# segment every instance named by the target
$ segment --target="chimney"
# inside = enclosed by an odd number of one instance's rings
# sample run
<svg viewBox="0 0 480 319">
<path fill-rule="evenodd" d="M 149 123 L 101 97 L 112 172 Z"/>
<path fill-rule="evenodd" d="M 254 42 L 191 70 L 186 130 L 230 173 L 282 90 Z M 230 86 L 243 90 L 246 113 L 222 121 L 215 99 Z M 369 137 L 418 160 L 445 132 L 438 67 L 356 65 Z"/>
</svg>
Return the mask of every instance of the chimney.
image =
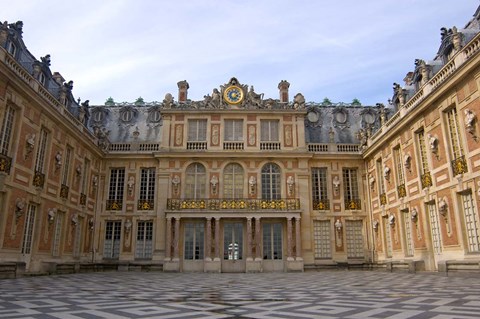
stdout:
<svg viewBox="0 0 480 319">
<path fill-rule="evenodd" d="M 288 103 L 289 101 L 289 94 L 288 90 L 289 90 L 290 83 L 285 80 L 282 80 L 279 84 L 278 86 L 280 98 L 280 102 L 283 103 Z"/>
<path fill-rule="evenodd" d="M 184 103 L 187 101 L 187 97 L 189 86 L 188 82 L 185 80 L 181 81 L 180 80 L 177 84 L 179 90 L 178 91 L 178 99 L 179 103 Z"/>
</svg>

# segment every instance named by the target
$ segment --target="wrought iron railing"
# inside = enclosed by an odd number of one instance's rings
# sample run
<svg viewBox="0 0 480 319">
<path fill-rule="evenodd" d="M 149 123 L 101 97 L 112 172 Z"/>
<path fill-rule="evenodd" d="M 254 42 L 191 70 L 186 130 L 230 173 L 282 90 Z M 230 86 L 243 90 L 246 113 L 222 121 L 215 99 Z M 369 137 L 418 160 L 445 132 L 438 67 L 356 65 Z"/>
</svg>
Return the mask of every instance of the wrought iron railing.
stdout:
<svg viewBox="0 0 480 319">
<path fill-rule="evenodd" d="M 428 171 L 421 175 L 421 179 L 422 189 L 427 187 L 431 187 L 433 184 L 432 178 L 430 172 Z"/>
<path fill-rule="evenodd" d="M 324 199 L 318 200 L 320 199 L 314 199 L 312 202 L 313 210 L 329 210 L 330 208 L 329 200 L 328 199 Z"/>
<path fill-rule="evenodd" d="M 405 184 L 402 184 L 397 186 L 397 193 L 399 198 L 402 198 L 406 196 L 406 189 Z"/>
<path fill-rule="evenodd" d="M 0 154 L 0 172 L 5 172 L 3 173 L 9 174 L 10 172 L 12 160 L 12 158 L 7 156 L 3 154 Z"/>
<path fill-rule="evenodd" d="M 69 191 L 69 187 L 66 185 L 62 184 L 60 190 L 60 198 L 65 199 L 69 198 L 68 197 Z"/>
<path fill-rule="evenodd" d="M 43 188 L 45 181 L 45 174 L 40 172 L 36 171 L 34 175 L 32 185 L 35 187 Z"/>
<path fill-rule="evenodd" d="M 387 204 L 387 200 L 386 193 L 381 193 L 380 196 L 380 203 L 381 205 L 385 205 Z"/>
<path fill-rule="evenodd" d="M 361 200 L 359 199 L 345 199 L 345 209 L 348 210 L 360 210 L 361 208 Z"/>
<path fill-rule="evenodd" d="M 118 211 L 122 210 L 123 206 L 123 202 L 121 200 L 109 199 L 107 200 L 106 201 L 106 210 Z"/>
<path fill-rule="evenodd" d="M 82 206 L 86 205 L 86 202 L 87 198 L 86 194 L 81 193 L 80 196 L 80 205 L 84 205 Z"/>
<path fill-rule="evenodd" d="M 465 156 L 461 156 L 451 161 L 452 170 L 454 175 L 454 176 L 468 172 L 467 162 L 466 161 Z"/>
<path fill-rule="evenodd" d="M 140 199 L 137 203 L 137 210 L 153 210 L 154 208 L 154 200 L 150 200 Z"/>
<path fill-rule="evenodd" d="M 287 211 L 300 209 L 300 199 L 275 199 L 271 200 L 259 199 L 167 199 L 167 210 L 278 210 Z"/>
</svg>

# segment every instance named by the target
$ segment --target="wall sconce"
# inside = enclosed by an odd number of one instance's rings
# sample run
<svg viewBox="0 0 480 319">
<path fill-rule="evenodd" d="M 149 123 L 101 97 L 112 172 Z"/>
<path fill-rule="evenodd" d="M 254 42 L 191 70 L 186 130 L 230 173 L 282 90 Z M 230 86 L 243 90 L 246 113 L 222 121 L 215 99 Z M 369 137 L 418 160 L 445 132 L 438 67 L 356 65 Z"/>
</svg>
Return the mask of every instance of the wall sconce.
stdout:
<svg viewBox="0 0 480 319">
<path fill-rule="evenodd" d="M 48 211 L 48 221 L 49 223 L 53 223 L 54 220 L 57 212 L 57 209 L 55 208 L 50 208 Z"/>
<path fill-rule="evenodd" d="M 76 227 L 78 224 L 78 214 L 74 214 L 71 219 L 72 226 Z"/>
<path fill-rule="evenodd" d="M 129 220 L 126 220 L 125 224 L 124 228 L 125 226 L 125 231 L 127 234 L 130 233 L 132 227 L 132 223 L 131 220 L 127 219 Z"/>
<path fill-rule="evenodd" d="M 250 195 L 255 195 L 256 191 L 256 182 L 257 184 L 256 177 L 254 176 L 250 176 L 249 181 L 249 189 Z"/>
<path fill-rule="evenodd" d="M 55 166 L 56 170 L 60 169 L 60 168 L 62 165 L 62 154 L 61 152 L 57 152 L 55 156 Z"/>
<path fill-rule="evenodd" d="M 339 220 L 341 219 L 337 219 L 334 225 L 335 225 L 335 228 L 337 232 L 341 232 L 343 226 L 341 221 Z"/>
<path fill-rule="evenodd" d="M 173 194 L 178 195 L 179 188 L 180 184 L 180 179 L 178 175 L 175 175 L 172 180 L 172 186 Z"/>
<path fill-rule="evenodd" d="M 294 184 L 295 184 L 294 180 L 292 176 L 290 176 L 287 178 L 288 194 L 290 196 L 292 196 L 294 193 Z"/>
<path fill-rule="evenodd" d="M 218 184 L 219 180 L 218 182 L 218 177 L 215 175 L 213 175 L 210 181 L 212 193 L 214 195 L 218 194 L 217 193 L 217 188 Z"/>
<path fill-rule="evenodd" d="M 338 176 L 335 176 L 333 179 L 334 195 L 337 196 L 338 196 L 340 187 L 340 180 Z"/>
<path fill-rule="evenodd" d="M 21 217 L 24 213 L 25 208 L 26 204 L 26 203 L 25 199 L 21 198 L 17 198 L 15 204 L 15 214 L 17 219 Z"/>
<path fill-rule="evenodd" d="M 32 151 L 34 150 L 35 144 L 35 137 L 36 137 L 35 133 L 33 133 L 28 135 L 27 136 L 25 146 L 26 151 L 25 155 L 25 159 L 27 159 Z"/>
<path fill-rule="evenodd" d="M 388 219 L 389 225 L 392 227 L 396 226 L 395 225 L 396 220 L 395 215 L 394 216 L 393 214 L 389 216 Z"/>
<path fill-rule="evenodd" d="M 411 168 L 411 156 L 408 154 L 407 153 L 404 157 L 404 166 L 409 172 Z"/>
<path fill-rule="evenodd" d="M 439 200 L 438 207 L 439 212 L 442 216 L 446 217 L 446 216 L 448 209 L 448 205 L 445 199 L 443 198 Z"/>
<path fill-rule="evenodd" d="M 375 189 L 374 187 L 375 183 L 375 178 L 370 172 L 369 175 L 369 184 L 372 191 L 376 190 Z"/>
<path fill-rule="evenodd" d="M 412 208 L 411 213 L 411 219 L 413 222 L 417 222 L 418 218 L 418 212 L 416 208 L 414 208 L 416 207 Z"/>
<path fill-rule="evenodd" d="M 387 182 L 390 182 L 390 173 L 391 171 L 389 167 L 385 165 L 384 167 L 383 174 L 384 172 L 384 177 Z"/>
</svg>

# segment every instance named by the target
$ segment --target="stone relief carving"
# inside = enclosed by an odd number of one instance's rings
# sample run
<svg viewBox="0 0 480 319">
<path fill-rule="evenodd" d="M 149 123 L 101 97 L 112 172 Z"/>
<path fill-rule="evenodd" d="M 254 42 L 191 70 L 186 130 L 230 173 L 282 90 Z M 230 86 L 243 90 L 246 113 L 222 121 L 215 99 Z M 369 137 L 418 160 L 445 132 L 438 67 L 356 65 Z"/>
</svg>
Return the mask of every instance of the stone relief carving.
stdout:
<svg viewBox="0 0 480 319">
<path fill-rule="evenodd" d="M 174 195 L 178 195 L 179 191 L 180 181 L 180 179 L 178 175 L 174 175 L 172 181 L 172 190 Z"/>
<path fill-rule="evenodd" d="M 33 133 L 27 135 L 25 143 L 25 158 L 26 160 L 34 149 L 35 145 L 35 140 L 36 136 L 35 133 Z"/>
<path fill-rule="evenodd" d="M 293 196 L 294 194 L 294 187 L 295 183 L 294 178 L 290 175 L 287 179 L 287 184 L 288 194 L 289 196 Z"/>
<path fill-rule="evenodd" d="M 217 194 L 218 186 L 219 181 L 217 176 L 215 175 L 213 175 L 210 181 L 211 188 L 213 196 Z"/>
<path fill-rule="evenodd" d="M 249 191 L 250 195 L 255 195 L 256 191 L 256 187 L 257 181 L 255 176 L 250 176 L 249 181 Z"/>
<path fill-rule="evenodd" d="M 340 185 L 340 180 L 338 176 L 336 175 L 333 179 L 333 181 L 334 195 L 337 196 L 339 195 Z"/>
<path fill-rule="evenodd" d="M 475 125 L 476 127 L 476 119 L 477 121 L 476 115 L 473 111 L 469 109 L 465 109 L 464 113 L 465 117 L 465 127 L 467 132 L 472 135 L 475 141 L 477 140 Z"/>
</svg>

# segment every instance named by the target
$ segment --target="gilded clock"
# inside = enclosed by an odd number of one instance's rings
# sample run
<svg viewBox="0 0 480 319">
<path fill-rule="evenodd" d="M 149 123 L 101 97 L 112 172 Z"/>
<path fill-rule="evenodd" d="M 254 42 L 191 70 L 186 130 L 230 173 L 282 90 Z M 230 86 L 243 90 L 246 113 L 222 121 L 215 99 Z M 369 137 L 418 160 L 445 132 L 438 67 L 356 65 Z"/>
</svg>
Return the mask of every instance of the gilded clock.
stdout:
<svg viewBox="0 0 480 319">
<path fill-rule="evenodd" d="M 224 99 L 227 103 L 232 104 L 238 104 L 242 102 L 244 97 L 244 95 L 243 91 L 240 87 L 233 85 L 228 87 L 227 87 L 224 92 Z"/>
</svg>

